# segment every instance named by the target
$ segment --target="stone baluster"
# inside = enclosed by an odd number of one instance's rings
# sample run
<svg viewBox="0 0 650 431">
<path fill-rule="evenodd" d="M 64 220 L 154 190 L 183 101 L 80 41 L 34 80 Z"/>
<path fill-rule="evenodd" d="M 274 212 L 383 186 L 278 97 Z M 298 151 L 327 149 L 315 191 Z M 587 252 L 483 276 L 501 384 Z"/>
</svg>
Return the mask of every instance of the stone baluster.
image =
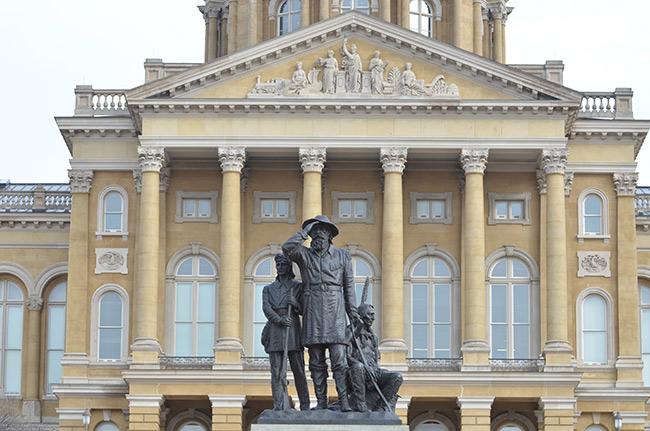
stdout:
<svg viewBox="0 0 650 431">
<path fill-rule="evenodd" d="M 322 213 L 322 174 L 326 157 L 326 148 L 321 148 L 310 147 L 299 149 L 299 157 L 303 173 L 303 190 L 302 219 L 306 220 Z"/>
</svg>

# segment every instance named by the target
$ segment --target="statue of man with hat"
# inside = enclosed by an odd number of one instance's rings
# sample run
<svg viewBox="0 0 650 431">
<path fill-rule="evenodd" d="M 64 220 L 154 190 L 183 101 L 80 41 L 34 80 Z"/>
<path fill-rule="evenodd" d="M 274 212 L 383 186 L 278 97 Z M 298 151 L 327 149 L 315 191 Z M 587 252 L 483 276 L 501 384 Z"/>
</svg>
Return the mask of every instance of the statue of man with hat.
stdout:
<svg viewBox="0 0 650 431">
<path fill-rule="evenodd" d="M 308 348 L 309 356 L 309 365 L 317 401 L 316 409 L 326 409 L 328 405 L 327 390 L 327 380 L 328 376 L 325 351 L 329 349 L 329 356 L 341 410 L 350 411 L 346 373 L 347 366 L 346 351 L 348 340 L 346 336 L 346 314 L 356 325 L 361 323 L 356 305 L 355 291 L 351 258 L 347 250 L 335 248 L 332 244 L 332 240 L 340 231 L 325 215 L 319 215 L 304 222 L 301 230 L 286 241 L 281 248 L 288 258 L 299 266 L 303 284 L 303 307 L 302 344 Z M 301 244 L 311 236 L 311 247 L 306 247 Z"/>
</svg>

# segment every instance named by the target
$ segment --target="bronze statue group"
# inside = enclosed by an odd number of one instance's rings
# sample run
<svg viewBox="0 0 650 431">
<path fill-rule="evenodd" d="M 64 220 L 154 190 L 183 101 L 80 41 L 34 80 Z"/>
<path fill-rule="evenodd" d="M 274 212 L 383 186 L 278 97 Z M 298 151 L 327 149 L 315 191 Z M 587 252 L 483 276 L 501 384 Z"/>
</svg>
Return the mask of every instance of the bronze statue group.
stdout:
<svg viewBox="0 0 650 431">
<path fill-rule="evenodd" d="M 287 410 L 291 408 L 288 397 L 286 367 L 288 359 L 293 374 L 302 412 L 310 409 L 309 390 L 305 374 L 303 348 L 308 347 L 309 365 L 317 402 L 315 410 L 339 410 L 345 412 L 394 411 L 403 376 L 379 367 L 378 339 L 372 330 L 375 314 L 373 306 L 367 302 L 368 279 L 364 287 L 361 303 L 357 306 L 351 258 L 347 250 L 335 248 L 331 241 L 340 231 L 324 214 L 304 221 L 301 230 L 286 241 L 282 247 L 283 253 L 275 256 L 277 276 L 275 281 L 263 288 L 263 310 L 268 320 L 262 334 L 262 343 L 270 357 L 274 410 Z M 328 354 L 338 397 L 337 403 L 328 404 L 326 350 Z M 302 283 L 295 280 L 291 262 L 295 262 L 301 271 Z M 311 247 L 301 245 L 311 236 Z"/>
</svg>

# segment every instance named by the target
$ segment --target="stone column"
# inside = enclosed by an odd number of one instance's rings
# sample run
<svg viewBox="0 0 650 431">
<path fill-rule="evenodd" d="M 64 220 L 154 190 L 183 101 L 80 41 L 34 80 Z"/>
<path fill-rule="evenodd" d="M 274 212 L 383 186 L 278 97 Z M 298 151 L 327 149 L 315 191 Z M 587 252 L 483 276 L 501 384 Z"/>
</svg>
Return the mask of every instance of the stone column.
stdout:
<svg viewBox="0 0 650 431">
<path fill-rule="evenodd" d="M 310 0 L 301 0 L 300 23 L 301 28 L 303 28 L 307 27 L 310 23 Z"/>
<path fill-rule="evenodd" d="M 488 58 L 492 58 L 491 47 L 491 38 L 492 40 L 491 33 L 490 24 L 489 9 L 482 9 L 483 34 L 483 56 Z"/>
<path fill-rule="evenodd" d="M 380 149 L 380 158 L 384 174 L 383 218 L 382 223 L 382 339 L 379 347 L 383 363 L 403 364 L 406 362 L 406 356 L 408 349 L 404 339 L 403 321 L 404 317 L 403 270 L 403 203 L 402 176 L 407 159 L 407 148 L 400 148 Z"/>
<path fill-rule="evenodd" d="M 501 2 L 489 3 L 490 11 L 493 17 L 494 39 L 494 60 L 503 63 L 505 59 L 503 41 L 503 27 L 502 22 L 506 13 L 505 5 Z"/>
<path fill-rule="evenodd" d="M 133 352 L 132 364 L 158 362 L 158 357 L 161 351 L 157 330 L 158 318 L 159 260 L 160 253 L 159 244 L 159 218 L 160 214 L 159 195 L 160 172 L 164 162 L 164 148 L 153 146 L 139 146 L 138 151 L 141 173 L 141 190 L 138 233 L 137 272 L 137 282 L 134 298 L 135 325 L 136 329 L 134 343 L 131 347 Z"/>
<path fill-rule="evenodd" d="M 240 179 L 245 159 L 245 149 L 241 147 L 221 147 L 218 151 L 222 172 L 222 195 L 220 229 L 221 276 L 219 292 L 219 336 L 215 345 L 215 363 L 239 363 L 243 352 L 240 334 L 240 326 L 241 316 L 240 311 L 241 281 L 241 200 Z"/>
<path fill-rule="evenodd" d="M 23 402 L 23 416 L 30 421 L 40 421 L 41 413 L 41 407 L 39 399 L 40 356 L 41 330 L 41 312 L 43 304 L 43 299 L 37 296 L 30 296 L 27 301 L 28 315 L 28 324 L 27 351 L 25 399 Z"/>
<path fill-rule="evenodd" d="M 208 395 L 212 406 L 212 431 L 241 431 L 243 422 L 243 407 L 246 402 L 246 395 Z"/>
<path fill-rule="evenodd" d="M 462 12 L 463 0 L 453 0 L 452 30 L 451 40 L 453 45 L 457 47 L 462 47 Z"/>
<path fill-rule="evenodd" d="M 219 9 L 217 5 L 210 1 L 206 6 L 205 12 L 206 18 L 208 21 L 208 30 L 207 53 L 207 62 L 217 58 L 218 36 L 218 15 Z"/>
<path fill-rule="evenodd" d="M 68 376 L 73 377 L 85 375 L 83 371 L 67 368 L 71 366 L 86 366 L 88 362 L 88 329 L 86 324 L 90 307 L 88 300 L 88 285 L 89 227 L 89 193 L 92 186 L 93 171 L 87 170 L 68 170 L 72 196 L 72 206 L 70 227 L 68 260 L 69 264 L 67 292 L 67 302 L 76 306 L 67 307 L 66 318 L 66 329 L 65 352 L 62 363 L 63 367 L 62 374 L 64 378 Z"/>
<path fill-rule="evenodd" d="M 164 403 L 164 396 L 160 394 L 127 394 L 126 397 L 129 403 L 129 418 L 128 425 L 130 430 L 147 431 L 159 431 L 161 423 L 161 408 Z"/>
<path fill-rule="evenodd" d="M 494 397 L 458 397 L 457 403 L 460 408 L 460 419 L 462 431 L 490 431 L 491 427 L 490 421 L 491 411 L 491 406 L 494 400 Z"/>
<path fill-rule="evenodd" d="M 614 174 L 613 179 L 617 196 L 617 245 L 618 301 L 618 321 L 617 325 L 619 353 L 616 363 L 617 375 L 616 387 L 642 386 L 642 372 L 643 364 L 640 356 L 639 343 L 640 336 L 639 331 L 637 265 L 635 211 L 635 191 L 639 174 L 632 172 Z"/>
<path fill-rule="evenodd" d="M 539 407 L 542 412 L 544 427 L 543 426 L 544 431 L 573 431 L 574 426 L 573 421 L 573 416 L 576 406 L 576 398 L 566 398 L 544 397 L 539 399 Z"/>
<path fill-rule="evenodd" d="M 400 5 L 400 15 L 401 25 L 405 28 L 410 29 L 410 10 L 409 8 L 410 0 L 398 0 L 398 4 Z"/>
<path fill-rule="evenodd" d="M 322 21 L 330 17 L 331 1 L 332 0 L 320 0 L 319 15 L 320 21 Z"/>
<path fill-rule="evenodd" d="M 473 0 L 473 52 L 479 55 L 483 55 L 483 45 L 482 28 L 483 24 L 482 19 L 482 4 L 481 0 Z"/>
<path fill-rule="evenodd" d="M 390 22 L 391 20 L 390 0 L 381 0 L 380 7 L 380 18 L 386 21 Z"/>
<path fill-rule="evenodd" d="M 228 18 L 228 32 L 227 36 L 228 48 L 228 55 L 234 52 L 238 49 L 237 44 L 237 38 L 238 4 L 238 0 L 230 0 Z"/>
<path fill-rule="evenodd" d="M 465 308 L 464 313 L 464 340 L 461 350 L 463 354 L 463 367 L 487 366 L 489 349 L 486 339 L 486 327 L 485 258 L 485 221 L 483 175 L 487 164 L 488 154 L 488 149 L 461 150 L 460 163 L 465 175 L 465 190 L 463 214 L 464 225 L 462 227 L 463 254 L 462 263 L 465 280 L 462 302 Z"/>
<path fill-rule="evenodd" d="M 167 256 L 166 257 L 167 239 L 167 191 L 169 187 L 171 172 L 170 168 L 162 168 L 160 172 L 159 191 L 159 250 L 158 273 L 161 275 L 158 280 L 159 288 L 159 292 L 165 292 L 165 285 L 166 281 L 164 276 L 165 272 Z M 165 320 L 165 306 L 158 307 L 157 330 L 159 334 L 164 334 Z"/>
<path fill-rule="evenodd" d="M 402 421 L 403 425 L 408 423 L 408 412 L 411 400 L 412 400 L 412 396 L 400 396 L 397 401 L 395 408 L 395 412 Z"/>
<path fill-rule="evenodd" d="M 540 248 L 539 252 L 540 286 L 540 302 L 539 306 L 541 310 L 546 309 L 547 301 L 547 255 L 546 246 L 547 224 L 547 193 L 546 174 L 544 170 L 538 169 L 536 173 L 537 188 L 540 196 L 540 203 L 539 224 L 540 228 L 539 232 Z M 545 327 L 540 327 L 540 340 L 547 340 L 547 331 Z"/>
<path fill-rule="evenodd" d="M 321 147 L 310 147 L 299 149 L 299 157 L 303 173 L 302 219 L 306 220 L 322 213 L 322 174 L 326 157 L 326 149 Z"/>
<path fill-rule="evenodd" d="M 554 367 L 570 367 L 573 350 L 568 341 L 568 321 L 567 250 L 565 196 L 565 182 L 564 177 L 566 164 L 568 156 L 568 149 L 555 149 L 553 150 L 543 150 L 540 159 L 540 163 L 546 174 L 547 194 L 546 234 L 547 296 L 547 338 L 544 350 L 546 358 L 546 365 L 550 370 Z"/>
</svg>

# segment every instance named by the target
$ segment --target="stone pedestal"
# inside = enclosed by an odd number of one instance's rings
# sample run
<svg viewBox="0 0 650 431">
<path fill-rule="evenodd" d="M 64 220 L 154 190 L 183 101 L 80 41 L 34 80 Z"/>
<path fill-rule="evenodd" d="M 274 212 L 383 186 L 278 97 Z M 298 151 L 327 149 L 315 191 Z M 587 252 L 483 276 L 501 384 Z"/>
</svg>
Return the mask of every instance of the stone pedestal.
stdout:
<svg viewBox="0 0 650 431">
<path fill-rule="evenodd" d="M 251 427 L 251 431 L 408 431 L 410 426 L 404 425 L 349 425 L 341 424 L 337 425 L 317 424 L 298 424 L 294 425 L 278 424 L 253 424 Z"/>
<path fill-rule="evenodd" d="M 259 416 L 258 423 L 251 426 L 251 431 L 371 431 L 408 431 L 409 427 L 402 424 L 401 420 L 394 412 L 368 412 L 364 413 L 354 412 L 343 413 L 338 411 L 324 410 L 299 411 L 295 410 L 280 411 L 266 410 Z"/>
</svg>

